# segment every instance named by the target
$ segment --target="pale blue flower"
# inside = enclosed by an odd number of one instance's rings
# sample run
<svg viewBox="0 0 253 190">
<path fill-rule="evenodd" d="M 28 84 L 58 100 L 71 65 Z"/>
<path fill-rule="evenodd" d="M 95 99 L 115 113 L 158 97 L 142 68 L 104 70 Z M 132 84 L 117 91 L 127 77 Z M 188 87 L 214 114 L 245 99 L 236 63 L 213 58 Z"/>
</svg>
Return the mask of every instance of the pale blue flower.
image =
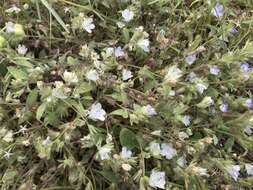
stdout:
<svg viewBox="0 0 253 190">
<path fill-rule="evenodd" d="M 253 175 L 253 165 L 251 164 L 245 164 L 246 171 L 248 175 Z"/>
<path fill-rule="evenodd" d="M 122 159 L 126 160 L 130 158 L 131 158 L 132 155 L 132 151 L 130 150 L 126 147 L 122 147 L 121 155 Z"/>
<path fill-rule="evenodd" d="M 230 33 L 234 34 L 239 32 L 238 31 L 236 28 L 236 27 L 232 27 L 230 30 Z"/>
<path fill-rule="evenodd" d="M 190 65 L 192 65 L 196 60 L 196 54 L 190 54 L 185 57 L 185 61 Z"/>
<path fill-rule="evenodd" d="M 217 3 L 213 9 L 212 10 L 212 14 L 216 17 L 222 17 L 224 13 L 224 9 L 223 5 L 222 5 L 218 3 Z"/>
<path fill-rule="evenodd" d="M 243 72 L 248 72 L 250 69 L 249 64 L 246 62 L 242 63 L 241 63 L 240 67 Z"/>
<path fill-rule="evenodd" d="M 240 173 L 239 174 L 240 168 L 240 166 L 238 165 L 231 165 L 226 168 L 227 170 L 227 171 L 232 178 L 236 181 L 237 181 L 237 179 Z"/>
<path fill-rule="evenodd" d="M 244 104 L 248 109 L 249 107 L 249 109 L 253 107 L 253 104 L 252 99 L 247 99 Z"/>
<path fill-rule="evenodd" d="M 172 145 L 173 144 L 162 143 L 161 146 L 161 155 L 167 157 L 165 158 L 169 160 L 172 159 L 177 153 L 176 149 L 174 149 Z"/>
<path fill-rule="evenodd" d="M 205 90 L 208 88 L 203 84 L 199 83 L 197 85 L 196 83 L 196 88 L 199 93 L 202 94 L 204 91 Z"/>
<path fill-rule="evenodd" d="M 214 75 L 218 75 L 220 73 L 220 69 L 216 66 L 210 66 L 210 73 Z"/>
<path fill-rule="evenodd" d="M 224 103 L 219 106 L 221 107 L 219 107 L 222 112 L 225 113 L 228 111 L 228 105 L 225 101 Z"/>
</svg>

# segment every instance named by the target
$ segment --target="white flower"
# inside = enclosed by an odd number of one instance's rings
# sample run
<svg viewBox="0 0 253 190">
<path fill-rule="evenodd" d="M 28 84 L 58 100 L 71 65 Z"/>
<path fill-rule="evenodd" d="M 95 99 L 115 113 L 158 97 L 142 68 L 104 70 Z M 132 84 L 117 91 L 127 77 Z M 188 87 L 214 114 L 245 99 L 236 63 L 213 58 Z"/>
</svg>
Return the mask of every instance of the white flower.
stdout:
<svg viewBox="0 0 253 190">
<path fill-rule="evenodd" d="M 102 160 L 108 160 L 110 157 L 111 149 L 106 147 L 103 147 L 99 149 L 99 152 L 98 152 L 101 159 Z"/>
<path fill-rule="evenodd" d="M 178 136 L 180 140 L 184 140 L 189 138 L 189 135 L 187 133 L 183 132 L 179 132 L 178 135 Z"/>
<path fill-rule="evenodd" d="M 157 113 L 154 108 L 150 105 L 149 104 L 145 106 L 144 105 L 144 110 L 146 115 L 151 116 L 157 115 Z"/>
<path fill-rule="evenodd" d="M 220 69 L 218 67 L 214 65 L 215 66 L 210 66 L 209 70 L 210 68 L 210 73 L 214 75 L 218 75 L 220 73 Z"/>
<path fill-rule="evenodd" d="M 175 65 L 174 65 L 172 66 L 168 69 L 167 75 L 166 73 L 164 80 L 166 83 L 168 82 L 169 83 L 175 84 L 182 75 L 182 71 Z"/>
<path fill-rule="evenodd" d="M 121 12 L 122 16 L 124 19 L 124 21 L 129 22 L 133 19 L 134 15 L 134 13 L 128 9 L 125 9 L 125 10 Z"/>
<path fill-rule="evenodd" d="M 106 48 L 106 57 L 108 57 L 112 56 L 114 52 L 114 48 L 110 47 Z"/>
<path fill-rule="evenodd" d="M 12 7 L 4 11 L 7 13 L 13 13 L 13 12 L 17 14 L 18 13 L 22 10 L 15 5 L 12 5 Z"/>
<path fill-rule="evenodd" d="M 127 159 L 131 158 L 132 154 L 132 151 L 130 150 L 126 147 L 122 147 L 121 155 L 122 159 L 128 160 Z"/>
<path fill-rule="evenodd" d="M 227 171 L 232 178 L 236 181 L 237 181 L 237 179 L 240 173 L 239 174 L 240 168 L 240 166 L 238 165 L 231 165 L 226 167 Z"/>
<path fill-rule="evenodd" d="M 151 142 L 149 145 L 149 149 L 151 153 L 155 156 L 156 156 L 160 155 L 161 151 L 160 146 L 160 144 L 155 142 Z"/>
<path fill-rule="evenodd" d="M 42 141 L 42 144 L 46 146 L 51 144 L 53 142 L 51 141 L 49 136 L 48 135 L 46 139 Z"/>
<path fill-rule="evenodd" d="M 93 81 L 97 81 L 99 77 L 98 78 L 98 74 L 96 70 L 91 70 L 86 73 L 86 78 L 89 80 Z"/>
<path fill-rule="evenodd" d="M 245 164 L 246 171 L 248 175 L 253 175 L 253 165 L 251 164 Z"/>
<path fill-rule="evenodd" d="M 203 84 L 199 83 L 197 85 L 196 83 L 196 88 L 199 93 L 202 94 L 204 91 L 205 90 L 208 88 Z"/>
<path fill-rule="evenodd" d="M 148 39 L 145 39 L 143 38 L 137 41 L 137 45 L 145 52 L 149 52 L 149 47 L 150 43 Z"/>
<path fill-rule="evenodd" d="M 99 103 L 96 103 L 92 104 L 90 111 L 88 113 L 88 117 L 93 120 L 95 121 L 100 120 L 100 121 L 104 121 L 106 116 L 106 113 L 104 109 L 102 109 L 102 105 Z"/>
<path fill-rule="evenodd" d="M 95 29 L 95 25 L 93 23 L 93 18 L 84 18 L 84 20 L 82 24 L 82 26 L 84 29 L 85 30 L 89 33 L 92 33 L 92 30 Z"/>
<path fill-rule="evenodd" d="M 181 157 L 177 160 L 177 164 L 181 167 L 184 168 L 185 167 L 187 163 L 186 159 L 182 156 L 183 157 Z"/>
<path fill-rule="evenodd" d="M 130 70 L 124 69 L 122 71 L 122 80 L 125 81 L 133 77 L 132 72 Z"/>
<path fill-rule="evenodd" d="M 6 32 L 9 33 L 14 33 L 15 31 L 15 27 L 14 23 L 10 22 L 8 22 L 5 24 L 6 30 Z"/>
<path fill-rule="evenodd" d="M 23 45 L 19 44 L 17 50 L 17 52 L 21 55 L 25 55 L 26 54 L 28 50 L 25 45 Z"/>
<path fill-rule="evenodd" d="M 166 185 L 165 176 L 165 172 L 161 172 L 154 170 L 153 169 L 149 179 L 149 184 L 150 186 L 155 188 L 156 187 L 163 189 L 165 189 L 165 183 Z"/>
<path fill-rule="evenodd" d="M 176 149 L 173 148 L 172 144 L 162 143 L 161 146 L 161 155 L 165 156 L 167 160 L 168 159 L 169 160 L 173 158 L 177 153 Z"/>
<path fill-rule="evenodd" d="M 15 153 L 11 153 L 11 149 L 10 148 L 7 152 L 5 151 L 4 150 L 5 153 L 3 157 L 7 159 L 11 158 L 9 157 L 11 156 Z"/>
<path fill-rule="evenodd" d="M 185 126 L 189 126 L 190 124 L 190 116 L 189 115 L 185 115 L 184 117 L 183 115 L 182 121 Z"/>
<path fill-rule="evenodd" d="M 70 84 L 73 83 L 78 83 L 78 78 L 76 74 L 72 72 L 65 71 L 63 75 L 64 80 L 68 83 Z"/>
<path fill-rule="evenodd" d="M 114 52 L 115 56 L 118 57 L 123 57 L 125 54 L 124 50 L 120 47 L 120 46 L 116 48 Z"/>
<path fill-rule="evenodd" d="M 170 90 L 169 95 L 170 96 L 174 97 L 176 95 L 176 91 L 174 90 Z"/>
</svg>

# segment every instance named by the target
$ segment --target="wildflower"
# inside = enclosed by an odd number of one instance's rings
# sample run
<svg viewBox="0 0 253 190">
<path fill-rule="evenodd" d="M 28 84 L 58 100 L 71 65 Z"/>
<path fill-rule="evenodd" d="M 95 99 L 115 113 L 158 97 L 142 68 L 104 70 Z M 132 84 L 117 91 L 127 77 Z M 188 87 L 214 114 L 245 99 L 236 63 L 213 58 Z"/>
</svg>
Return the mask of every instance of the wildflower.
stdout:
<svg viewBox="0 0 253 190">
<path fill-rule="evenodd" d="M 204 91 L 205 90 L 208 88 L 204 85 L 205 84 L 199 83 L 197 85 L 196 83 L 196 88 L 199 93 L 202 94 Z"/>
<path fill-rule="evenodd" d="M 154 108 L 150 105 L 149 104 L 145 106 L 144 105 L 144 109 L 145 113 L 149 116 L 153 116 L 158 114 L 157 113 Z"/>
<path fill-rule="evenodd" d="M 42 141 L 42 144 L 46 146 L 51 144 L 53 142 L 51 141 L 49 136 L 47 136 L 45 140 Z"/>
<path fill-rule="evenodd" d="M 132 151 L 130 150 L 126 147 L 122 147 L 121 155 L 122 159 L 128 160 L 127 159 L 131 158 L 132 154 Z"/>
<path fill-rule="evenodd" d="M 11 153 L 11 149 L 7 150 L 9 151 L 4 151 L 5 153 L 3 157 L 7 159 L 9 159 L 11 155 L 12 157 L 13 153 Z"/>
<path fill-rule="evenodd" d="M 122 48 L 120 46 L 116 48 L 114 52 L 114 53 L 116 57 L 123 57 L 125 54 Z"/>
<path fill-rule="evenodd" d="M 100 121 L 104 121 L 106 116 L 106 113 L 104 109 L 102 109 L 102 105 L 99 103 L 96 103 L 92 104 L 90 111 L 88 113 L 88 117 L 93 120 L 95 121 L 100 120 Z"/>
<path fill-rule="evenodd" d="M 142 38 L 144 39 L 141 39 L 137 41 L 137 45 L 145 52 L 149 52 L 149 48 L 150 42 L 148 39 Z"/>
<path fill-rule="evenodd" d="M 226 113 L 228 110 L 228 104 L 226 103 L 224 103 L 220 105 L 219 109 L 224 113 Z"/>
<path fill-rule="evenodd" d="M 16 13 L 16 14 L 20 12 L 22 10 L 15 5 L 12 5 L 12 7 L 4 11 L 7 13 Z"/>
<path fill-rule="evenodd" d="M 250 70 L 249 65 L 247 62 L 243 62 L 245 63 L 241 63 L 240 67 L 243 72 L 248 72 Z"/>
<path fill-rule="evenodd" d="M 248 175 L 253 175 L 253 165 L 251 164 L 245 164 L 246 171 Z"/>
<path fill-rule="evenodd" d="M 178 79 L 182 76 L 182 72 L 176 65 L 174 65 L 172 66 L 168 69 L 167 75 L 166 73 L 164 80 L 167 84 L 167 82 L 173 84 L 177 83 Z"/>
<path fill-rule="evenodd" d="M 102 160 L 108 160 L 110 157 L 111 149 L 106 147 L 103 147 L 99 149 L 99 152 L 98 152 L 101 159 Z"/>
<path fill-rule="evenodd" d="M 196 54 L 190 54 L 185 57 L 185 61 L 190 65 L 192 65 L 196 60 Z"/>
<path fill-rule="evenodd" d="M 23 125 L 18 126 L 20 127 L 19 133 L 20 132 L 22 132 L 23 135 L 27 130 L 26 125 L 23 126 Z"/>
<path fill-rule="evenodd" d="M 130 70 L 124 69 L 123 69 L 122 73 L 122 77 L 123 81 L 125 81 L 133 77 L 132 72 Z"/>
<path fill-rule="evenodd" d="M 73 84 L 78 83 L 78 78 L 76 74 L 72 72 L 65 71 L 63 74 L 63 77 L 66 82 L 70 84 L 73 83 Z"/>
<path fill-rule="evenodd" d="M 6 32 L 9 33 L 14 33 L 15 31 L 15 27 L 14 23 L 10 22 L 8 22 L 5 24 L 6 30 Z"/>
<path fill-rule="evenodd" d="M 190 124 L 190 116 L 189 115 L 185 115 L 184 117 L 183 115 L 182 121 L 185 126 L 189 126 Z"/>
<path fill-rule="evenodd" d="M 87 31 L 88 33 L 92 33 L 92 30 L 95 29 L 95 25 L 93 23 L 93 18 L 84 18 L 82 25 L 83 29 Z"/>
<path fill-rule="evenodd" d="M 154 170 L 153 169 L 149 179 L 149 184 L 150 186 L 155 188 L 156 187 L 163 189 L 165 189 L 165 183 L 166 185 L 165 176 L 165 172 L 161 172 Z"/>
<path fill-rule="evenodd" d="M 231 31 L 229 32 L 233 34 L 238 33 L 238 29 L 237 31 L 236 27 L 232 27 L 229 31 Z"/>
<path fill-rule="evenodd" d="M 177 164 L 181 167 L 184 168 L 185 167 L 187 163 L 186 159 L 182 156 L 183 157 L 181 157 L 177 160 Z"/>
<path fill-rule="evenodd" d="M 192 81 L 196 78 L 196 74 L 193 72 L 191 72 L 187 75 L 186 80 L 191 82 Z"/>
<path fill-rule="evenodd" d="M 98 74 L 96 70 L 91 70 L 87 72 L 86 75 L 86 79 L 96 82 L 94 81 L 97 81 L 99 77 L 98 78 Z"/>
<path fill-rule="evenodd" d="M 245 132 L 248 136 L 252 135 L 253 131 L 251 127 L 250 126 L 246 126 L 243 131 L 244 131 L 244 134 Z"/>
<path fill-rule="evenodd" d="M 106 48 L 106 57 L 108 57 L 112 56 L 114 52 L 114 48 L 110 47 Z"/>
<path fill-rule="evenodd" d="M 210 69 L 210 73 L 214 75 L 218 75 L 220 73 L 220 69 L 216 66 L 211 66 Z"/>
<path fill-rule="evenodd" d="M 129 22 L 133 19 L 134 15 L 134 13 L 128 9 L 125 9 L 125 10 L 121 12 L 122 16 L 123 17 L 125 22 Z"/>
<path fill-rule="evenodd" d="M 222 5 L 218 3 L 217 3 L 213 9 L 212 10 L 212 14 L 216 17 L 222 17 L 224 13 L 224 9 L 223 5 Z"/>
<path fill-rule="evenodd" d="M 17 52 L 21 55 L 25 55 L 26 54 L 28 49 L 27 49 L 25 45 L 23 45 L 19 44 L 17 50 Z"/>
<path fill-rule="evenodd" d="M 189 135 L 187 133 L 183 132 L 179 132 L 178 135 L 179 139 L 183 141 L 184 140 L 189 138 Z"/>
<path fill-rule="evenodd" d="M 253 107 L 253 104 L 252 99 L 247 99 L 244 104 L 245 107 L 249 108 L 249 109 Z"/>
<path fill-rule="evenodd" d="M 161 155 L 165 156 L 167 160 L 168 159 L 169 160 L 173 158 L 177 153 L 176 149 L 173 148 L 172 144 L 162 143 L 161 146 Z"/>
<path fill-rule="evenodd" d="M 161 151 L 160 144 L 155 142 L 151 142 L 149 145 L 150 152 L 155 156 L 156 156 L 160 155 Z"/>
<path fill-rule="evenodd" d="M 240 168 L 240 166 L 238 165 L 230 165 L 229 167 L 228 165 L 226 169 L 230 176 L 236 181 L 237 181 L 237 179 L 240 173 L 239 174 Z"/>
</svg>

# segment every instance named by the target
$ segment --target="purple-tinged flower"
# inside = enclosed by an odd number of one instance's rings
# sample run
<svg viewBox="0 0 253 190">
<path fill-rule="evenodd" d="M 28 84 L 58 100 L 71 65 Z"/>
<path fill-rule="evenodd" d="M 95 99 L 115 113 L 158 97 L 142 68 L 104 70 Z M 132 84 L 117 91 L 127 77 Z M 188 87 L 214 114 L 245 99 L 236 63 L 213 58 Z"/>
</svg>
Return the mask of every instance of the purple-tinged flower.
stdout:
<svg viewBox="0 0 253 190">
<path fill-rule="evenodd" d="M 226 168 L 227 170 L 227 171 L 232 178 L 236 181 L 237 181 L 237 179 L 240 174 L 239 171 L 240 173 L 240 166 L 238 165 L 231 165 Z"/>
<path fill-rule="evenodd" d="M 212 10 L 212 14 L 216 17 L 222 17 L 224 13 L 224 9 L 223 5 L 222 5 L 218 3 L 217 3 L 213 9 Z"/>
<path fill-rule="evenodd" d="M 241 63 L 240 67 L 243 72 L 248 72 L 250 69 L 249 64 L 246 62 L 242 63 Z"/>
<path fill-rule="evenodd" d="M 221 107 L 219 107 L 222 112 L 225 113 L 228 111 L 228 104 L 226 103 L 224 103 L 219 106 Z"/>
<path fill-rule="evenodd" d="M 218 75 L 220 73 L 220 69 L 216 66 L 210 66 L 210 73 L 214 75 Z"/>
<path fill-rule="evenodd" d="M 244 104 L 248 109 L 249 107 L 249 109 L 253 107 L 253 104 L 252 99 L 247 99 Z"/>
<path fill-rule="evenodd" d="M 237 31 L 236 27 L 232 27 L 229 31 L 231 31 L 229 32 L 233 34 L 238 33 L 238 29 Z"/>
<path fill-rule="evenodd" d="M 207 88 L 204 84 L 198 83 L 196 86 L 197 91 L 201 94 L 205 91 L 204 90 L 208 89 Z"/>
<path fill-rule="evenodd" d="M 190 65 L 192 65 L 196 60 L 196 54 L 190 54 L 185 57 L 185 61 Z"/>
<path fill-rule="evenodd" d="M 251 127 L 250 126 L 246 126 L 243 131 L 245 133 L 249 136 L 251 136 L 253 133 L 253 131 Z"/>
<path fill-rule="evenodd" d="M 196 78 L 196 74 L 194 72 L 190 72 L 186 77 L 186 80 L 191 82 L 192 80 L 193 82 L 194 78 Z"/>
</svg>

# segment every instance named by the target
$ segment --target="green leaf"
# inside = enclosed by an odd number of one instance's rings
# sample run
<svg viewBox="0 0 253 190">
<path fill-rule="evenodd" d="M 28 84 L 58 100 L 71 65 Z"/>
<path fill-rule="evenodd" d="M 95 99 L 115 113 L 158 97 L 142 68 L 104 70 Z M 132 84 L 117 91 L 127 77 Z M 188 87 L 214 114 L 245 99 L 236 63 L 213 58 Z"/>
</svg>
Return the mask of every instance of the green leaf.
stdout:
<svg viewBox="0 0 253 190">
<path fill-rule="evenodd" d="M 28 75 L 23 69 L 15 67 L 10 66 L 10 67 L 7 68 L 11 75 L 16 79 L 22 79 L 27 80 L 28 76 Z"/>
<path fill-rule="evenodd" d="M 120 142 L 122 146 L 125 146 L 130 149 L 134 149 L 133 148 L 138 146 L 138 142 L 134 133 L 130 130 L 126 128 L 123 128 L 120 132 Z"/>
<path fill-rule="evenodd" d="M 125 109 L 118 109 L 110 113 L 112 115 L 116 115 L 121 116 L 126 119 L 127 117 L 128 119 L 128 111 Z"/>
<path fill-rule="evenodd" d="M 68 34 L 69 32 L 69 31 L 67 27 L 61 18 L 58 14 L 46 0 L 40 0 L 42 3 L 49 11 L 55 18 L 58 22 L 64 29 Z"/>
<path fill-rule="evenodd" d="M 26 105 L 30 108 L 36 105 L 38 96 L 38 91 L 36 90 L 32 90 L 29 94 L 27 98 Z"/>
<path fill-rule="evenodd" d="M 48 104 L 44 103 L 40 105 L 37 110 L 36 115 L 36 119 L 39 120 L 40 120 L 43 115 L 44 111 L 45 112 L 47 105 Z"/>
</svg>

